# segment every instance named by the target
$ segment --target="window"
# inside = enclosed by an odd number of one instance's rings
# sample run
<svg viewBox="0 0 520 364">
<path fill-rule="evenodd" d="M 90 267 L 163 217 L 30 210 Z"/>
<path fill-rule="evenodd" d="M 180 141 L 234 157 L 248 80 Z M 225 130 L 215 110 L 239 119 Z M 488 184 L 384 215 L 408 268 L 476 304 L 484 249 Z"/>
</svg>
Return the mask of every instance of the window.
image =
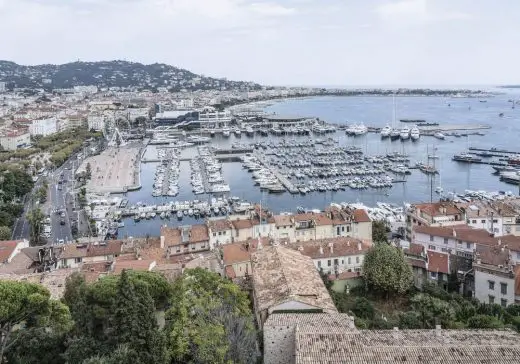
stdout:
<svg viewBox="0 0 520 364">
<path fill-rule="evenodd" d="M 481 220 L 481 223 L 484 224 L 486 223 L 486 220 L 482 219 L 484 220 Z"/>
<path fill-rule="evenodd" d="M 193 245 L 191 249 L 194 250 L 197 248 L 194 246 Z"/>
<path fill-rule="evenodd" d="M 347 232 L 350 232 L 350 226 L 345 227 L 347 228 Z"/>
<path fill-rule="evenodd" d="M 495 282 L 493 281 L 488 281 L 489 290 L 494 290 L 495 284 Z"/>
<path fill-rule="evenodd" d="M 489 304 L 494 304 L 495 298 L 494 296 L 490 295 L 488 296 Z"/>
<path fill-rule="evenodd" d="M 80 256 L 79 258 L 75 258 L 75 263 L 81 263 L 82 262 L 82 258 Z"/>
<path fill-rule="evenodd" d="M 343 225 L 341 228 L 342 233 L 343 232 L 345 231 L 345 227 Z"/>
<path fill-rule="evenodd" d="M 441 251 L 444 252 L 448 252 L 448 249 L 446 248 L 442 248 Z"/>
<path fill-rule="evenodd" d="M 216 237 L 216 232 L 213 232 L 213 237 Z"/>
<path fill-rule="evenodd" d="M 321 261 L 319 261 L 317 262 L 318 268 L 321 268 Z"/>
<path fill-rule="evenodd" d="M 446 244 L 447 246 L 448 242 L 448 238 L 444 238 L 444 244 Z"/>
<path fill-rule="evenodd" d="M 434 236 L 430 235 L 430 242 L 433 242 L 434 240 Z"/>
<path fill-rule="evenodd" d="M 435 272 L 430 272 L 430 275 L 432 279 L 436 279 L 437 277 L 437 273 Z"/>
<path fill-rule="evenodd" d="M 501 289 L 501 294 L 506 295 L 507 293 L 507 283 L 500 283 Z"/>
<path fill-rule="evenodd" d="M 437 248 L 433 245 L 429 245 L 428 247 L 428 251 L 429 250 L 435 251 L 436 249 Z"/>
<path fill-rule="evenodd" d="M 520 252 L 516 252 L 516 258 L 519 259 L 520 259 Z"/>
<path fill-rule="evenodd" d="M 358 255 L 356 258 L 356 264 L 359 264 L 360 259 Z"/>
<path fill-rule="evenodd" d="M 343 266 L 344 264 L 344 260 L 342 258 L 341 263 Z"/>
<path fill-rule="evenodd" d="M 467 249 L 471 249 L 472 248 L 472 244 L 470 243 L 466 243 Z"/>
<path fill-rule="evenodd" d="M 498 223 L 498 220 L 497 219 L 493 219 L 493 223 Z"/>
<path fill-rule="evenodd" d="M 507 307 L 507 299 L 501 299 L 501 306 L 503 307 Z"/>
<path fill-rule="evenodd" d="M 201 249 L 204 249 L 205 248 L 205 244 L 201 244 Z"/>
<path fill-rule="evenodd" d="M 329 260 L 327 261 L 329 268 L 331 265 L 331 260 Z"/>
<path fill-rule="evenodd" d="M 477 220 L 472 220 L 472 223 L 475 224 L 477 223 Z"/>
<path fill-rule="evenodd" d="M 222 232 L 218 232 L 218 235 L 221 236 L 222 234 Z"/>
<path fill-rule="evenodd" d="M 348 257 L 348 263 L 350 266 L 351 262 L 351 257 Z"/>
</svg>

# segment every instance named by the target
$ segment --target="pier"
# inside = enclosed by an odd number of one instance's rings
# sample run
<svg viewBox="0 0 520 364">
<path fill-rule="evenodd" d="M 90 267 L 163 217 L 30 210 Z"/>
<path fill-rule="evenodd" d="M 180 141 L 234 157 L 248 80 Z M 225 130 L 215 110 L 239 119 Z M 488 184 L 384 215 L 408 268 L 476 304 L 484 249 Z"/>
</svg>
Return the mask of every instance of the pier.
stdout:
<svg viewBox="0 0 520 364">
<path fill-rule="evenodd" d="M 474 147 L 469 147 L 470 152 L 471 151 L 484 152 L 494 153 L 509 154 L 520 154 L 520 152 L 515 151 L 511 151 L 500 149 L 493 148 L 489 149 Z M 495 156 L 502 157 L 502 155 L 501 155 L 497 155 Z"/>
</svg>

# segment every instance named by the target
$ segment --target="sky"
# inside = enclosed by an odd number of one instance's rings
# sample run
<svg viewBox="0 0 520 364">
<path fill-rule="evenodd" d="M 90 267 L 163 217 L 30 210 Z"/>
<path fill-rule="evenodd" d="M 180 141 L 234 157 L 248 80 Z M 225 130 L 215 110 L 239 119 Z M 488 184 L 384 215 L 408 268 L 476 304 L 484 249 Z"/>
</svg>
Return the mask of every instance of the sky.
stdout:
<svg viewBox="0 0 520 364">
<path fill-rule="evenodd" d="M 166 63 L 208 76 L 250 81 L 271 85 L 328 85 L 355 86 L 368 85 L 490 85 L 520 83 L 520 0 L 0 0 L 0 58 L 23 64 L 62 63 L 79 60 L 90 61 L 121 59 L 145 63 Z"/>
</svg>

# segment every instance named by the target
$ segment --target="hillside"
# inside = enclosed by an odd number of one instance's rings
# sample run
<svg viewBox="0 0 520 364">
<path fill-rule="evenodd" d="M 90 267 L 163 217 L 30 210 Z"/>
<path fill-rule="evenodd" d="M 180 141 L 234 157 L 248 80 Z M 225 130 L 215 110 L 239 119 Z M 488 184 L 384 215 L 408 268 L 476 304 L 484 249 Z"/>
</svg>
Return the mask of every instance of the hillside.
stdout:
<svg viewBox="0 0 520 364">
<path fill-rule="evenodd" d="M 19 88 L 34 88 L 57 89 L 68 88 L 79 86 L 95 85 L 102 88 L 111 87 L 146 89 L 156 89 L 161 86 L 173 91 L 184 89 L 190 90 L 233 89 L 250 90 L 260 88 L 260 85 L 251 82 L 231 81 L 197 75 L 187 70 L 164 64 L 157 63 L 148 65 L 124 61 L 77 62 L 55 65 L 50 64 L 30 66 L 19 65 L 13 62 L 0 60 L 0 82 L 6 82 L 8 89 Z"/>
</svg>

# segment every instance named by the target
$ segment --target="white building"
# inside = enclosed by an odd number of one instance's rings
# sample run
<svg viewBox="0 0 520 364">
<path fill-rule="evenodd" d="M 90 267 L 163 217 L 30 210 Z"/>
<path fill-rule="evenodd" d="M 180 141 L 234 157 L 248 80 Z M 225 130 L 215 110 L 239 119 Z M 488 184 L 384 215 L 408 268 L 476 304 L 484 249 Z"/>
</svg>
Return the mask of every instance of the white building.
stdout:
<svg viewBox="0 0 520 364">
<path fill-rule="evenodd" d="M 16 130 L 14 131 L 9 131 L 4 134 L 0 136 L 0 144 L 4 150 L 16 150 L 16 149 L 28 146 L 31 142 L 30 137 L 30 133 L 25 130 Z"/>
<path fill-rule="evenodd" d="M 0 93 L 2 92 L 6 92 L 6 82 L 0 82 Z"/>
<path fill-rule="evenodd" d="M 105 129 L 105 127 L 106 121 L 104 116 L 102 115 L 94 114 L 90 114 L 87 119 L 88 124 L 88 128 L 89 130 L 93 129 L 96 131 L 100 131 Z"/>
<path fill-rule="evenodd" d="M 29 127 L 29 131 L 32 136 L 39 135 L 43 136 L 47 136 L 56 133 L 58 130 L 57 121 L 55 117 L 48 118 L 44 117 L 42 118 L 33 120 Z"/>
</svg>

